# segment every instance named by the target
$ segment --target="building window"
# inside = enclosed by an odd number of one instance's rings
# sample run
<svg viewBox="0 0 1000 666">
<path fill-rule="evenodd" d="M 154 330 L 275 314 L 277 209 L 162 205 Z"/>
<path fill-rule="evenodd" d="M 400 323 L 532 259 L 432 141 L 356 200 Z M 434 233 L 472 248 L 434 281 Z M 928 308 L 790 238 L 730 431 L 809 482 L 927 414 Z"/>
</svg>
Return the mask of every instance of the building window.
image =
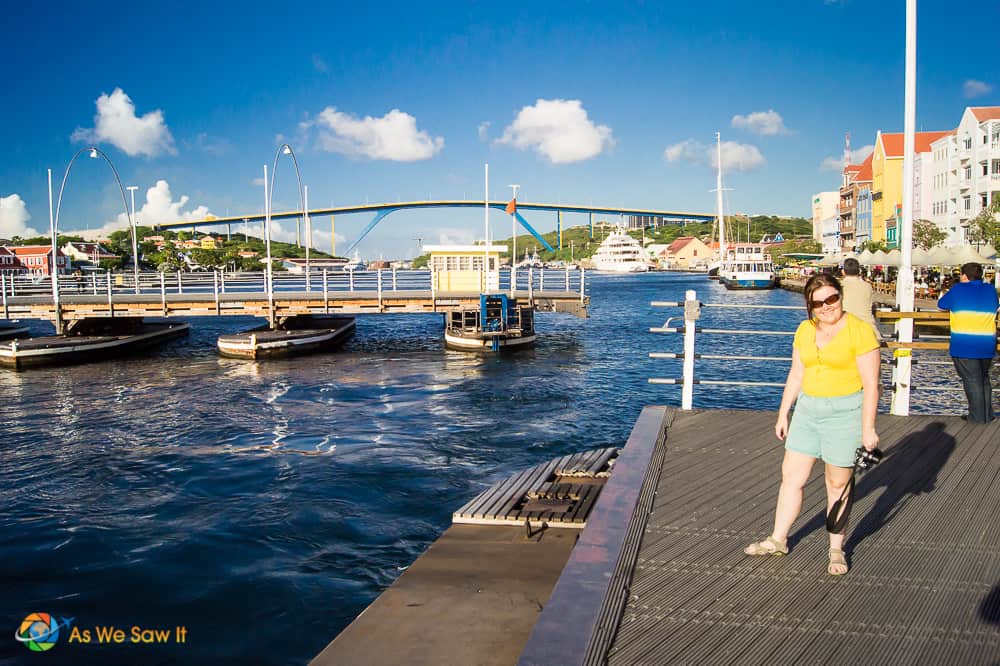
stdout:
<svg viewBox="0 0 1000 666">
<path fill-rule="evenodd" d="M 967 212 L 971 211 L 971 197 L 967 196 L 965 197 L 964 198 L 964 210 Z"/>
<path fill-rule="evenodd" d="M 988 164 L 984 162 L 984 163 L 981 164 L 982 168 L 982 173 L 980 174 L 984 176 L 988 175 Z"/>
<path fill-rule="evenodd" d="M 981 208 L 985 209 L 988 205 L 988 199 L 986 194 L 982 194 L 984 195 L 981 195 Z"/>
<path fill-rule="evenodd" d="M 964 180 L 970 180 L 972 176 L 971 164 L 970 166 L 966 166 L 964 170 Z"/>
</svg>

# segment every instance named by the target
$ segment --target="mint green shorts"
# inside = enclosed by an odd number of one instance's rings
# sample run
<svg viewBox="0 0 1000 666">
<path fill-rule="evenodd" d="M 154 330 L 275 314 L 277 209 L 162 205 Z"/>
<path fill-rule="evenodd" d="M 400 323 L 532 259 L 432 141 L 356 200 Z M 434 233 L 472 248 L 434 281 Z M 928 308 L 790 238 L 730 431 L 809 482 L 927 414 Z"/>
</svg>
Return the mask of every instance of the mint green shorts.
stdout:
<svg viewBox="0 0 1000 666">
<path fill-rule="evenodd" d="M 856 448 L 862 445 L 862 415 L 863 391 L 851 395 L 834 397 L 817 397 L 800 394 L 796 402 L 785 444 L 786 449 L 802 453 L 838 467 L 853 467 Z"/>
</svg>

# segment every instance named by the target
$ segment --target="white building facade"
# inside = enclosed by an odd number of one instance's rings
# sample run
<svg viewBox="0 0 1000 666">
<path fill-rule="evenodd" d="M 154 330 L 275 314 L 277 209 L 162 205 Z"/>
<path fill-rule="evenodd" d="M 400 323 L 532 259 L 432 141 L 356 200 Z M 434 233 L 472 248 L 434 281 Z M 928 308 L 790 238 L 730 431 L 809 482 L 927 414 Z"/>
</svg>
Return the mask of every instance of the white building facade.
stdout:
<svg viewBox="0 0 1000 666">
<path fill-rule="evenodd" d="M 948 234 L 947 246 L 963 245 L 966 241 L 968 223 L 993 201 L 1000 198 L 1000 107 L 967 107 L 955 133 L 943 137 L 932 143 L 931 189 L 928 195 L 931 199 L 931 214 L 928 218 Z"/>
<path fill-rule="evenodd" d="M 839 211 L 840 195 L 839 191 L 820 192 L 812 196 L 812 219 L 813 239 L 825 244 L 824 236 L 829 233 L 829 221 L 831 217 L 838 221 L 838 228 L 834 240 L 839 236 Z"/>
</svg>

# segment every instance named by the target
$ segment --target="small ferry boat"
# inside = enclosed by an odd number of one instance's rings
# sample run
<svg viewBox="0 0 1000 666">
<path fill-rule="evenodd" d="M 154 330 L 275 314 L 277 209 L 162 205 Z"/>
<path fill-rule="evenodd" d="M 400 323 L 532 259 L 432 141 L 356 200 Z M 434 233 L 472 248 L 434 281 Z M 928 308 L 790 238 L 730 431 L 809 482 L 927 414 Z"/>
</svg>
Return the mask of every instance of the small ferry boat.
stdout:
<svg viewBox="0 0 1000 666">
<path fill-rule="evenodd" d="M 777 284 L 776 275 L 773 263 L 764 246 L 759 244 L 738 244 L 728 248 L 728 257 L 721 263 L 718 273 L 719 280 L 730 290 L 762 290 L 774 288 Z"/>
<path fill-rule="evenodd" d="M 606 272 L 623 273 L 645 272 L 649 270 L 649 265 L 640 242 L 628 235 L 622 227 L 618 226 L 602 243 L 590 259 L 595 270 Z"/>
<path fill-rule="evenodd" d="M 123 355 L 153 346 L 189 334 L 190 324 L 174 321 L 150 322 L 137 317 L 101 317 L 69 322 L 63 335 L 35 337 L 22 340 L 15 339 L 0 344 L 0 365 L 18 370 L 23 368 L 88 362 Z"/>
<path fill-rule="evenodd" d="M 223 357 L 250 359 L 285 357 L 335 349 L 348 340 L 355 332 L 355 317 L 299 315 L 284 320 L 277 329 L 272 329 L 267 325 L 235 334 L 219 336 L 217 342 L 219 352 Z"/>
<path fill-rule="evenodd" d="M 533 317 L 535 312 L 533 306 L 519 305 L 516 300 L 504 294 L 483 294 L 480 298 L 480 308 L 464 308 L 452 311 L 447 314 L 444 334 L 446 346 L 455 350 L 495 352 L 524 348 L 533 344 L 536 339 Z"/>
<path fill-rule="evenodd" d="M 29 337 L 29 331 L 28 327 L 16 321 L 0 321 L 0 340 L 7 340 L 15 338 L 20 338 Z"/>
</svg>

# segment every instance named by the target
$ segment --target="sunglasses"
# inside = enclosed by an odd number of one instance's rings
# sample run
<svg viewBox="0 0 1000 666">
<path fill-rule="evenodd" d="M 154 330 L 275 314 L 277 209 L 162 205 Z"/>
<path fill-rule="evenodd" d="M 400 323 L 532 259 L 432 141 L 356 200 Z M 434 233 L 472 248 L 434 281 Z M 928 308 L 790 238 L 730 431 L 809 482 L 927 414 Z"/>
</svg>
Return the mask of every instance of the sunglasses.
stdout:
<svg viewBox="0 0 1000 666">
<path fill-rule="evenodd" d="M 833 305 L 839 302 L 841 297 L 840 293 L 834 293 L 825 299 L 821 300 L 811 300 L 810 305 L 811 309 L 817 309 L 822 307 L 825 305 Z"/>
</svg>

